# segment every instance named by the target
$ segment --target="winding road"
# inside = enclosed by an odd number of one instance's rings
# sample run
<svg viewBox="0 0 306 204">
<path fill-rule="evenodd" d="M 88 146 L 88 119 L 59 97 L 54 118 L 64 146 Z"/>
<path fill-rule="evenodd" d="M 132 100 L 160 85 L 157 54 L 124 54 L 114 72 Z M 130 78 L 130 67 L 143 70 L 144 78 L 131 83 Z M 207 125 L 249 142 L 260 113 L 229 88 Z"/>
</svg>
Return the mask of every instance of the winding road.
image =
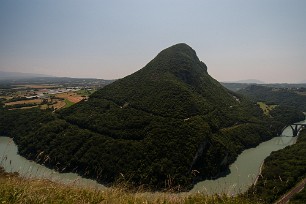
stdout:
<svg viewBox="0 0 306 204">
<path fill-rule="evenodd" d="M 274 203 L 277 204 L 283 204 L 288 202 L 293 196 L 301 191 L 304 187 L 306 183 L 306 178 L 304 179 L 300 182 L 292 189 L 287 193 L 280 198 L 282 199 L 280 199 L 276 202 Z"/>
</svg>

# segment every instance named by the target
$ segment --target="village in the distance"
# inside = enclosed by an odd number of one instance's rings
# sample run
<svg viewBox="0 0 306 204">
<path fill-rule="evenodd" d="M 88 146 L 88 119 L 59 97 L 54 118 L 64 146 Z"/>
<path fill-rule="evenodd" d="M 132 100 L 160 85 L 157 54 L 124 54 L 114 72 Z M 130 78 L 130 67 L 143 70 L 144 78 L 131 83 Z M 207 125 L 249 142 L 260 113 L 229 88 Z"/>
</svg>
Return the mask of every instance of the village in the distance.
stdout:
<svg viewBox="0 0 306 204">
<path fill-rule="evenodd" d="M 3 105 L 9 109 L 26 109 L 33 108 L 37 107 L 41 109 L 49 109 L 53 111 L 68 107 L 82 100 L 87 100 L 88 96 L 93 93 L 97 90 L 112 82 L 115 80 L 92 79 L 65 78 L 63 77 L 42 77 L 40 78 L 18 79 L 14 79 L 0 80 L 0 103 L 5 104 Z"/>
</svg>

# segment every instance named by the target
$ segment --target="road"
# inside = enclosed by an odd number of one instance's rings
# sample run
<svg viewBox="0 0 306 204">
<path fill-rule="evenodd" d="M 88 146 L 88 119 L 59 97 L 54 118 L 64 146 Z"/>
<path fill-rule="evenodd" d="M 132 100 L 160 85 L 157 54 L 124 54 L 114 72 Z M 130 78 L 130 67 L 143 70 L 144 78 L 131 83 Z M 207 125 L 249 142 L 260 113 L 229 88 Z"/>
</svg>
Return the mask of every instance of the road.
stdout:
<svg viewBox="0 0 306 204">
<path fill-rule="evenodd" d="M 301 191 L 304 187 L 306 183 L 306 178 L 304 179 L 300 182 L 292 189 L 278 200 L 278 201 L 274 203 L 277 204 L 283 204 L 288 202 L 293 196 Z"/>
</svg>

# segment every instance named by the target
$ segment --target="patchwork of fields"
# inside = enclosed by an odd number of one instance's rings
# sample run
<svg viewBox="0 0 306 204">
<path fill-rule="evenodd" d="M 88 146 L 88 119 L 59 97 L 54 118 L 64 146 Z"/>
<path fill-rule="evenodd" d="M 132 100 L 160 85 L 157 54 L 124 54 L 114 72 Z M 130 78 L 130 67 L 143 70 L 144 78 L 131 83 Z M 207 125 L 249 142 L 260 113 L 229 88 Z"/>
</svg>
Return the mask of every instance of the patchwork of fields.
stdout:
<svg viewBox="0 0 306 204">
<path fill-rule="evenodd" d="M 71 87 L 67 88 L 59 84 L 26 84 L 22 85 L 12 85 L 10 89 L 0 89 L 0 100 L 4 105 L 6 107 L 13 110 L 16 109 L 25 109 L 32 108 L 49 109 L 56 110 L 64 108 L 69 107 L 74 104 L 87 99 L 89 95 L 93 93 L 97 89 L 90 87 Z"/>
</svg>

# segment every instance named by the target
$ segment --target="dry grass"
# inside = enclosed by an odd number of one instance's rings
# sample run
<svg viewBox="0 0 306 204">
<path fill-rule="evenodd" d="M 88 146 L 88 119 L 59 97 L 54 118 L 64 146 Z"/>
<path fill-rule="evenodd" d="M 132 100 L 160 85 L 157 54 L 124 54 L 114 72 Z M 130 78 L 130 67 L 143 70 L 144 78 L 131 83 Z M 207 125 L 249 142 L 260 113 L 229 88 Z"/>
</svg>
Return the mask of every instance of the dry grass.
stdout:
<svg viewBox="0 0 306 204">
<path fill-rule="evenodd" d="M 183 193 L 179 194 L 169 193 L 148 193 L 142 192 L 134 193 L 130 193 L 122 188 L 117 187 L 112 189 L 109 188 L 105 190 L 99 190 L 88 188 L 79 188 L 56 183 L 46 180 L 29 180 L 20 178 L 16 175 L 4 174 L 0 175 L 0 203 L 112 203 L 116 204 L 127 203 L 137 203 L 141 204 L 146 203 L 158 204 L 156 203 L 173 204 L 181 203 L 188 204 L 199 204 L 205 203 L 209 204 L 222 203 L 260 203 L 252 200 L 240 197 L 228 197 L 224 195 L 220 196 L 216 195 L 212 196 L 207 196 L 199 193 L 195 194 Z"/>
<path fill-rule="evenodd" d="M 74 103 L 76 103 L 82 100 L 83 99 L 85 98 L 81 96 L 74 92 L 67 92 L 65 93 L 60 93 L 55 95 L 56 97 L 66 99 Z"/>
<path fill-rule="evenodd" d="M 263 110 L 264 114 L 269 116 L 271 114 L 269 112 L 274 109 L 277 105 L 268 105 L 263 102 L 257 102 L 257 103 L 262 110 Z"/>
<path fill-rule="evenodd" d="M 55 109 L 60 109 L 66 106 L 66 105 L 65 101 L 62 101 L 58 100 L 57 103 L 56 103 L 53 105 L 51 106 Z"/>
</svg>

